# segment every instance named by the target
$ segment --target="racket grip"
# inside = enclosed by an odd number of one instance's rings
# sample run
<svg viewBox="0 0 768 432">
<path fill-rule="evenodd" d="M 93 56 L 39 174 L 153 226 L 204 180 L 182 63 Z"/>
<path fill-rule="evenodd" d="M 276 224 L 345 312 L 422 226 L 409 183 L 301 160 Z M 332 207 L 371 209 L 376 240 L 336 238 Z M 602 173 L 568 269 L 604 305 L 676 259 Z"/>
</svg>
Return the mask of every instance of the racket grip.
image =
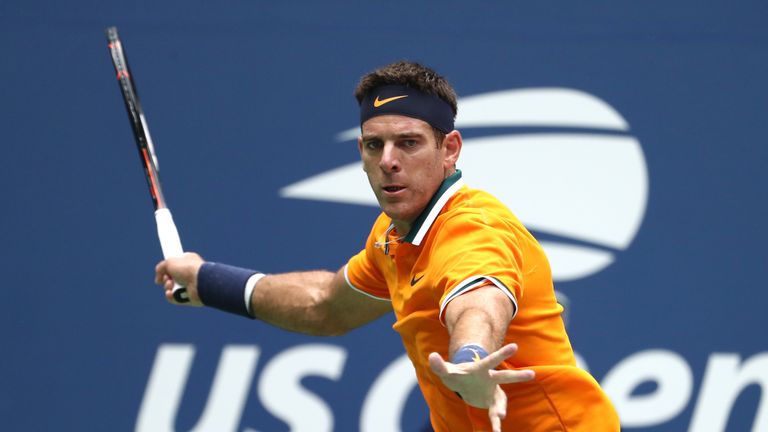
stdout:
<svg viewBox="0 0 768 432">
<path fill-rule="evenodd" d="M 169 209 L 167 208 L 160 208 L 155 211 L 155 216 L 159 239 L 164 258 L 180 257 L 184 254 L 183 250 L 178 232 Z M 186 288 L 175 282 L 172 292 L 175 300 L 180 303 L 185 303 L 190 302 Z"/>
</svg>

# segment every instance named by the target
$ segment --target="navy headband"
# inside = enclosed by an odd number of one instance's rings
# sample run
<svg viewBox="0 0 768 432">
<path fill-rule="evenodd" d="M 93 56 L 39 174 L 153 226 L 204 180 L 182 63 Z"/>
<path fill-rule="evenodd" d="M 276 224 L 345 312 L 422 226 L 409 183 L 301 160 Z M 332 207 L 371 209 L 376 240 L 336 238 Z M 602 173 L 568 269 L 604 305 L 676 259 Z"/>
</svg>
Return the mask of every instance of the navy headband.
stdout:
<svg viewBox="0 0 768 432">
<path fill-rule="evenodd" d="M 401 85 L 389 85 L 376 88 L 367 94 L 360 104 L 360 121 L 361 125 L 370 118 L 381 115 L 400 115 L 423 120 L 440 131 L 447 134 L 454 129 L 454 114 L 450 105 L 439 97 L 425 93 L 414 88 Z"/>
</svg>

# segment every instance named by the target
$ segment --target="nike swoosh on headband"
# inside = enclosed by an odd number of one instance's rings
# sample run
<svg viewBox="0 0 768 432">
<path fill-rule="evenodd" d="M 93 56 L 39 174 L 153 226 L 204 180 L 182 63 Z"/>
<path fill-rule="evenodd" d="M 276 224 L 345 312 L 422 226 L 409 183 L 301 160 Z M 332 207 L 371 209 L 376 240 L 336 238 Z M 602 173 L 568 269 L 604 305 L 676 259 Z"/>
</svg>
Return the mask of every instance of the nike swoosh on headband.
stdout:
<svg viewBox="0 0 768 432">
<path fill-rule="evenodd" d="M 373 103 L 374 107 L 379 107 L 395 100 L 403 98 L 408 97 L 408 95 L 399 95 L 401 96 L 397 96 L 386 98 L 387 99 L 380 100 L 378 96 L 376 98 Z"/>
</svg>

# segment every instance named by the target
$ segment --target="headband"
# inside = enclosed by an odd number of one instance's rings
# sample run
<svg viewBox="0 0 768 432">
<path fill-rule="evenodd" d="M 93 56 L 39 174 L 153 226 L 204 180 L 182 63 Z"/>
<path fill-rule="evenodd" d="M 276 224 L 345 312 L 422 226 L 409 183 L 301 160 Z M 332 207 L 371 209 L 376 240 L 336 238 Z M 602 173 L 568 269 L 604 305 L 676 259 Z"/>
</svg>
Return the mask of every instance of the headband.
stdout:
<svg viewBox="0 0 768 432">
<path fill-rule="evenodd" d="M 451 106 L 441 98 L 404 85 L 387 85 L 376 88 L 367 94 L 360 104 L 360 124 L 375 116 L 386 115 L 401 115 L 422 120 L 444 133 L 450 133 L 454 128 L 454 115 Z"/>
</svg>

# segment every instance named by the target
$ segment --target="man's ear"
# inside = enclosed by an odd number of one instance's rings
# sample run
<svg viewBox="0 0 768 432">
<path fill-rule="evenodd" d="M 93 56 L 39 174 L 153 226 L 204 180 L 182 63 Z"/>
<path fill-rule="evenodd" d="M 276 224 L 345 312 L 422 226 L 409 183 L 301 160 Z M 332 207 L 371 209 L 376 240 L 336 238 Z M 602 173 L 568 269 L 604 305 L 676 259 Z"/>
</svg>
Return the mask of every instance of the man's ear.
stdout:
<svg viewBox="0 0 768 432">
<path fill-rule="evenodd" d="M 445 136 L 443 143 L 445 147 L 444 169 L 452 169 L 455 165 L 460 155 L 462 144 L 462 138 L 460 133 L 458 130 L 454 130 Z"/>
<path fill-rule="evenodd" d="M 362 137 L 358 135 L 357 140 L 358 146 L 358 150 L 362 160 Z M 367 173 L 366 169 L 365 164 L 362 164 L 363 171 Z"/>
</svg>

